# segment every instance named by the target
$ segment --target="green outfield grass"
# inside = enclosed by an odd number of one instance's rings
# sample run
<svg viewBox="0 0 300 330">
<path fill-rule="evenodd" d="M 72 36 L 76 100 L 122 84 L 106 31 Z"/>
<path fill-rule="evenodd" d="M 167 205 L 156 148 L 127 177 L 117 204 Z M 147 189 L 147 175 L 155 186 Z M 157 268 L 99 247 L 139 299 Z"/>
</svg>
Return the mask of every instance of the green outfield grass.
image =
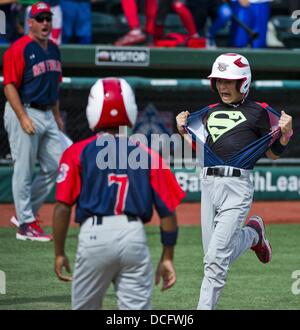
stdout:
<svg viewBox="0 0 300 330">
<path fill-rule="evenodd" d="M 249 251 L 238 260 L 232 267 L 229 273 L 227 284 L 219 302 L 218 309 L 300 309 L 300 295 L 294 295 L 291 290 L 293 281 L 292 272 L 300 268 L 300 225 L 267 225 L 268 236 L 273 246 L 273 259 L 270 264 L 264 265 L 260 263 L 253 252 Z M 53 243 L 24 242 L 15 240 L 15 230 L 11 228 L 0 228 L 0 270 L 5 271 L 6 277 L 6 295 L 0 294 L 0 309 L 70 309 L 71 285 L 57 280 L 53 270 Z M 197 307 L 200 283 L 203 271 L 202 262 L 203 255 L 200 238 L 200 227 L 181 227 L 179 241 L 176 250 L 175 263 L 178 279 L 176 285 L 168 291 L 161 293 L 158 287 L 155 287 L 153 295 L 153 309 L 189 309 L 193 310 Z M 151 251 L 153 264 L 156 266 L 161 250 L 158 227 L 147 227 L 148 240 Z M 67 244 L 67 250 L 70 260 L 74 262 L 78 229 L 70 229 Z M 116 309 L 116 301 L 112 287 L 110 287 L 104 302 L 104 309 Z"/>
</svg>

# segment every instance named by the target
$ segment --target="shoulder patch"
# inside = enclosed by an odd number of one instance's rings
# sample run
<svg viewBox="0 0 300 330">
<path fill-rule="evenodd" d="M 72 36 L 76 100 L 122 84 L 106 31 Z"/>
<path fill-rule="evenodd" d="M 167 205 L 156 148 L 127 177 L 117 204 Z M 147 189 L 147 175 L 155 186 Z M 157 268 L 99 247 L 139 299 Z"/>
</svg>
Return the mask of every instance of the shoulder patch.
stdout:
<svg viewBox="0 0 300 330">
<path fill-rule="evenodd" d="M 67 174 L 69 170 L 69 166 L 67 164 L 63 163 L 60 166 L 58 175 L 56 181 L 57 183 L 61 183 L 61 182 L 65 181 L 65 180 L 67 176 Z"/>
</svg>

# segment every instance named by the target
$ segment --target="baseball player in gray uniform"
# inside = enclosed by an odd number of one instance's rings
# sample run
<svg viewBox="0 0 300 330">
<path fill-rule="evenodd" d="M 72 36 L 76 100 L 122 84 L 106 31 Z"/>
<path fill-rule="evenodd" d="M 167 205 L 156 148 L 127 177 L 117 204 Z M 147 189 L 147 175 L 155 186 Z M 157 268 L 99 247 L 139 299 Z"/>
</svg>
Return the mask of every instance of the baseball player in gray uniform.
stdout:
<svg viewBox="0 0 300 330">
<path fill-rule="evenodd" d="M 209 106 L 190 115 L 188 111 L 181 112 L 176 118 L 178 130 L 189 143 L 196 147 L 203 159 L 203 169 L 201 181 L 201 206 L 202 240 L 204 252 L 204 276 L 201 287 L 198 309 L 215 309 L 226 280 L 228 270 L 231 264 L 241 255 L 250 248 L 254 251 L 261 262 L 266 263 L 270 262 L 272 255 L 271 245 L 267 239 L 263 219 L 258 216 L 252 216 L 245 226 L 246 219 L 252 203 L 254 189 L 251 177 L 253 167 L 259 158 L 264 154 L 273 160 L 278 158 L 285 149 L 292 134 L 292 117 L 282 111 L 280 115 L 265 103 L 254 102 L 247 97 L 251 80 L 251 72 L 248 60 L 242 55 L 229 53 L 220 55 L 214 62 L 210 76 L 211 88 L 219 94 L 220 102 Z"/>
<path fill-rule="evenodd" d="M 59 85 L 62 79 L 60 52 L 57 46 L 48 39 L 52 29 L 52 13 L 49 3 L 37 2 L 31 6 L 28 22 L 29 32 L 10 46 L 3 55 L 3 63 L 4 91 L 7 101 L 5 106 L 4 121 L 5 128 L 8 134 L 14 169 L 12 181 L 13 196 L 16 210 L 16 215 L 11 218 L 11 222 L 18 227 L 16 235 L 16 239 L 46 242 L 52 240 L 51 236 L 46 234 L 40 225 L 38 212 L 54 185 L 60 158 L 62 153 L 59 131 L 64 129 L 64 123 L 59 110 Z M 35 166 L 37 161 L 40 165 L 40 172 L 33 178 Z"/>
<path fill-rule="evenodd" d="M 69 271 L 69 263 L 64 251 L 64 246 L 72 205 L 76 204 L 76 222 L 80 224 L 80 231 L 72 291 L 72 309 L 100 309 L 107 287 L 113 282 L 117 296 L 119 309 L 151 309 L 152 267 L 143 224 L 151 220 L 154 205 L 161 219 L 161 230 L 162 254 L 156 272 L 156 285 L 163 278 L 163 290 L 168 289 L 176 283 L 176 276 L 173 260 L 174 247 L 176 243 L 178 230 L 175 209 L 185 195 L 178 184 L 174 175 L 164 163 L 161 157 L 150 149 L 125 135 L 119 134 L 119 126 L 134 126 L 137 114 L 137 107 L 132 89 L 124 79 L 108 78 L 98 80 L 91 89 L 87 109 L 87 116 L 91 130 L 100 131 L 90 138 L 74 144 L 65 151 L 61 160 L 56 192 L 57 204 L 54 211 L 53 226 L 55 245 L 55 272 L 59 279 L 67 281 L 72 279 L 62 273 L 63 266 Z M 136 157 L 143 161 L 139 164 Z M 107 156 L 109 161 L 105 163 Z M 103 159 L 101 155 L 106 155 Z"/>
</svg>

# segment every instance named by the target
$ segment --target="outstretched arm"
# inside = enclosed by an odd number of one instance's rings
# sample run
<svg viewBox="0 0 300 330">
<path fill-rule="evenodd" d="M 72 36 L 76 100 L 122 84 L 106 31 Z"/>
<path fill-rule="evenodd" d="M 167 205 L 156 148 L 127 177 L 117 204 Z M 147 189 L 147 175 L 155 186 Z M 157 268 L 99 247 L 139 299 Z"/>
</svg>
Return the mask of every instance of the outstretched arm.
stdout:
<svg viewBox="0 0 300 330">
<path fill-rule="evenodd" d="M 59 101 L 57 101 L 53 107 L 52 111 L 54 115 L 54 117 L 58 126 L 59 130 L 64 131 L 64 122 L 61 116 L 61 114 L 59 108 Z"/>
</svg>

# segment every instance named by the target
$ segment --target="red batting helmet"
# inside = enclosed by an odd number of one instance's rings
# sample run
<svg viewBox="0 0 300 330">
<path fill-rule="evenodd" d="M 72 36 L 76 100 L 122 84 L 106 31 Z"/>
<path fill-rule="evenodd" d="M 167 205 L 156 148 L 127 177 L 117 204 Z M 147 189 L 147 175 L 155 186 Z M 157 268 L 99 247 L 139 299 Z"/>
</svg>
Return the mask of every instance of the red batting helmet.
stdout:
<svg viewBox="0 0 300 330">
<path fill-rule="evenodd" d="M 124 79 L 116 78 L 106 78 L 102 79 L 99 79 L 92 87 L 90 91 L 86 113 L 90 129 L 93 130 L 101 128 L 115 128 L 122 125 L 133 126 L 135 123 L 137 115 L 137 107 L 133 91 L 131 87 Z"/>
<path fill-rule="evenodd" d="M 243 56 L 239 54 L 233 53 L 227 53 L 219 56 L 215 61 L 213 65 L 211 74 L 207 77 L 211 79 L 211 85 L 214 90 L 216 90 L 216 82 L 215 84 L 217 78 L 222 79 L 235 80 L 239 80 L 240 82 L 239 88 L 239 92 L 246 96 L 249 91 L 251 80 L 251 71 L 249 63 L 247 59 Z"/>
</svg>

